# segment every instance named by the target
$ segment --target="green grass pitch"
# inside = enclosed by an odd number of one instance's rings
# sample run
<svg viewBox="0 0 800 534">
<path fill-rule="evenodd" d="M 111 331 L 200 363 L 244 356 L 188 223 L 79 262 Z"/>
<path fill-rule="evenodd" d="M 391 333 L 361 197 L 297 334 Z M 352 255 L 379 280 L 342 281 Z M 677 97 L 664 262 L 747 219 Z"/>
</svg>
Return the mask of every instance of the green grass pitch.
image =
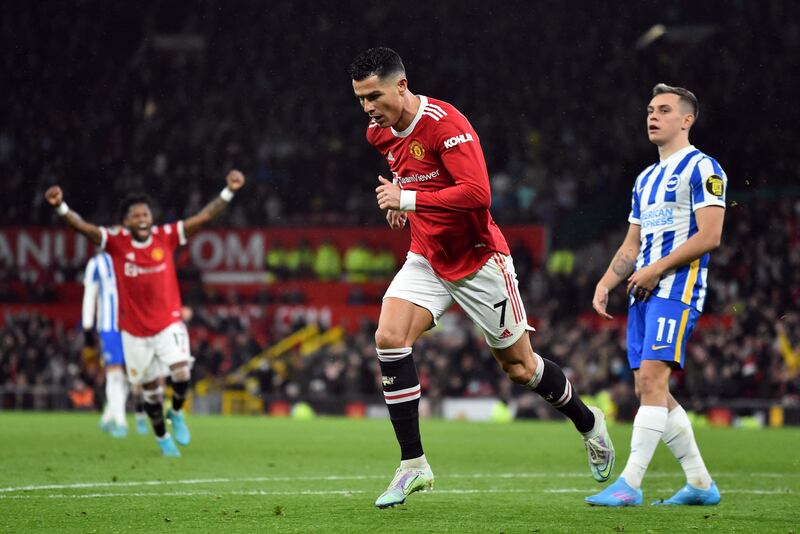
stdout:
<svg viewBox="0 0 800 534">
<path fill-rule="evenodd" d="M 306 421 L 257 417 L 188 417 L 194 438 L 181 459 L 162 459 L 152 436 L 131 435 L 118 441 L 98 431 L 96 414 L 28 413 L 0 413 L 0 532 L 460 532 L 798 532 L 800 524 L 800 429 L 737 430 L 707 428 L 696 431 L 705 459 L 723 494 L 722 504 L 712 507 L 602 509 L 586 506 L 582 498 L 604 487 L 591 479 L 580 438 L 568 423 L 518 422 L 506 424 L 433 421 L 422 421 L 423 443 L 437 479 L 434 492 L 413 494 L 404 506 L 380 511 L 372 503 L 392 477 L 399 456 L 389 421 L 322 418 Z M 660 446 L 644 482 L 645 501 L 668 497 L 684 483 L 681 469 L 665 447 Z M 611 426 L 618 453 L 617 476 L 627 456 L 630 426 Z"/>
</svg>

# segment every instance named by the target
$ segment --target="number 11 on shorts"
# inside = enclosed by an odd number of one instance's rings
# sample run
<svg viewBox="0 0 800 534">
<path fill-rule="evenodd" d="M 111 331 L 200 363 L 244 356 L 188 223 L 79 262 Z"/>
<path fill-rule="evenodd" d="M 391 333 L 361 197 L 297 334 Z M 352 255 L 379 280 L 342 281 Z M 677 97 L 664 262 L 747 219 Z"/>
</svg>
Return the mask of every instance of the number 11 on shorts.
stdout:
<svg viewBox="0 0 800 534">
<path fill-rule="evenodd" d="M 663 337 L 665 325 L 668 325 L 668 330 L 666 342 L 670 344 L 673 342 L 673 338 L 677 323 L 676 319 L 668 319 L 664 317 L 658 317 L 657 321 L 658 323 L 658 329 L 656 337 L 656 341 L 661 342 L 663 341 Z"/>
</svg>

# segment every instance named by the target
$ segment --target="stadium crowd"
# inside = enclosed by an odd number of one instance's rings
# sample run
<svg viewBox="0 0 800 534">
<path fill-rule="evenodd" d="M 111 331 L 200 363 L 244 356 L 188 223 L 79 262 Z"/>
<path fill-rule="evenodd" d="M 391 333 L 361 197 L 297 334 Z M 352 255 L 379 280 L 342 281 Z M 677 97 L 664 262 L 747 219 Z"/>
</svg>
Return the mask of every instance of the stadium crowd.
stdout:
<svg viewBox="0 0 800 534">
<path fill-rule="evenodd" d="M 561 363 L 582 392 L 609 390 L 620 400 L 632 396 L 632 379 L 625 360 L 623 324 L 589 320 L 593 288 L 621 239 L 633 177 L 656 153 L 643 134 L 644 107 L 650 87 L 659 80 L 696 89 L 702 111 L 692 141 L 721 161 L 731 179 L 723 246 L 713 254 L 706 314 L 712 318 L 689 343 L 687 372 L 675 375 L 675 394 L 695 405 L 738 397 L 799 399 L 797 348 L 800 344 L 800 198 L 794 166 L 800 108 L 790 105 L 799 70 L 780 67 L 800 63 L 800 18 L 794 2 L 674 3 L 654 10 L 648 2 L 625 11 L 571 8 L 567 4 L 510 2 L 502 9 L 431 1 L 399 15 L 388 6 L 370 6 L 359 28 L 346 26 L 365 7 L 357 2 L 308 3 L 314 18 L 297 17 L 298 3 L 232 5 L 218 1 L 102 5 L 67 1 L 8 5 L 0 24 L 0 57 L 6 77 L 3 119 L 0 123 L 0 170 L 4 190 L 0 226 L 49 225 L 56 220 L 41 193 L 56 181 L 64 187 L 71 206 L 91 220 L 105 224 L 117 221 L 116 199 L 133 188 L 148 191 L 166 221 L 196 211 L 218 185 L 220 175 L 235 164 L 251 178 L 252 187 L 219 222 L 225 226 L 348 225 L 384 224 L 371 192 L 383 163 L 364 141 L 365 118 L 352 95 L 344 66 L 397 16 L 408 23 L 391 43 L 405 57 L 412 90 L 453 101 L 470 119 L 481 136 L 492 181 L 494 214 L 499 223 L 542 223 L 551 229 L 553 252 L 545 265 L 537 265 L 522 248 L 513 253 L 529 313 L 536 321 L 533 347 Z M 72 404 L 87 405 L 83 390 L 100 387 L 92 352 L 82 351 L 80 332 L 32 312 L 7 313 L 0 336 L 0 387 L 16 385 L 60 386 L 75 392 Z M 259 370 L 262 394 L 295 398 L 334 395 L 380 395 L 371 324 L 366 320 L 358 334 L 309 358 L 292 357 L 287 373 Z M 504 379 L 472 328 L 455 315 L 419 346 L 420 376 L 428 398 L 457 395 L 516 397 L 524 393 Z M 203 310 L 202 288 L 189 299 L 197 309 L 190 325 L 216 334 L 193 336 L 198 378 L 219 379 L 262 350 L 267 341 L 240 317 Z M 40 278 L 0 264 L 0 302 L 15 301 L 14 283 L 26 284 L 25 302 L 53 302 L 58 284 L 79 278 L 79 266 L 60 265 Z M 667 24 L 668 35 L 646 47 L 634 44 L 656 22 Z M 624 294 L 615 292 L 609 309 L 623 316 Z M 443 21 L 433 34 L 414 20 Z M 37 402 L 3 396 L 1 407 Z M 465 27 L 482 28 L 466 39 L 458 32 Z M 301 276 L 326 278 L 307 265 Z M 782 63 L 759 60 L 778 56 Z"/>
<path fill-rule="evenodd" d="M 574 9 L 568 4 L 508 2 L 499 10 L 479 3 L 454 9 L 451 2 L 427 2 L 403 13 L 375 5 L 365 16 L 360 3 L 308 4 L 314 18 L 296 17 L 300 3 L 230 5 L 221 1 L 122 4 L 66 3 L 20 3 L 9 7 L 0 25 L 6 108 L 0 130 L 0 170 L 9 202 L 0 213 L 0 224 L 50 224 L 54 216 L 43 203 L 42 190 L 59 181 L 77 211 L 98 222 L 116 221 L 116 199 L 131 189 L 144 189 L 161 204 L 166 220 L 194 211 L 216 189 L 219 177 L 234 164 L 250 175 L 252 188 L 223 221 L 223 225 L 382 224 L 370 194 L 383 163 L 364 142 L 365 117 L 354 99 L 344 68 L 355 53 L 371 45 L 389 20 L 408 22 L 391 43 L 406 59 L 412 90 L 453 101 L 472 121 L 481 137 L 493 183 L 494 213 L 499 222 L 540 222 L 560 228 L 554 239 L 567 243 L 614 228 L 627 207 L 619 200 L 642 165 L 655 155 L 644 134 L 644 106 L 655 81 L 679 82 L 697 90 L 702 116 L 693 134 L 693 141 L 726 165 L 735 195 L 765 186 L 793 185 L 791 167 L 796 143 L 772 141 L 791 138 L 799 112 L 791 103 L 794 71 L 779 67 L 800 62 L 800 29 L 797 4 L 789 2 L 754 3 L 678 2 L 654 10 L 647 2 L 620 13 L 603 9 Z M 646 48 L 636 48 L 637 39 L 657 21 L 672 31 Z M 448 21 L 430 33 L 419 21 Z M 482 28 L 464 40 L 459 28 Z M 761 62 L 764 57 L 781 57 L 781 63 Z M 739 106 L 739 102 L 759 102 L 759 106 Z M 349 20 L 365 21 L 348 29 Z"/>
</svg>

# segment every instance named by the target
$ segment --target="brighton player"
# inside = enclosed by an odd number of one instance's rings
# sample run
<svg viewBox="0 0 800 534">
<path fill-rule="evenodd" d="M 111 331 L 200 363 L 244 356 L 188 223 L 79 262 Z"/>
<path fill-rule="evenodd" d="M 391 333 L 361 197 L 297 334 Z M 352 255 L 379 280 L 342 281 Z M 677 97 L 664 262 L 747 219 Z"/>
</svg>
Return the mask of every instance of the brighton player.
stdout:
<svg viewBox="0 0 800 534">
<path fill-rule="evenodd" d="M 530 344 L 526 314 L 518 292 L 517 279 L 505 239 L 488 211 L 491 202 L 488 175 L 478 135 L 464 116 L 453 105 L 428 97 L 415 95 L 409 90 L 404 67 L 397 53 L 387 48 L 372 48 L 359 55 L 349 67 L 354 93 L 370 119 L 366 138 L 387 160 L 394 177 L 393 183 L 380 176 L 376 191 L 378 205 L 386 214 L 390 228 L 399 229 L 411 224 L 411 245 L 406 261 L 385 293 L 375 339 L 381 369 L 385 400 L 400 448 L 401 463 L 386 491 L 376 499 L 376 507 L 384 508 L 403 503 L 410 493 L 433 487 L 434 476 L 424 453 L 420 437 L 418 408 L 421 389 L 411 350 L 416 339 L 438 321 L 455 301 L 481 329 L 493 355 L 511 380 L 542 395 L 550 404 L 571 419 L 584 440 L 593 476 L 599 481 L 607 480 L 613 467 L 614 453 L 601 410 L 584 405 L 558 365 L 534 353 Z"/>
<path fill-rule="evenodd" d="M 707 287 L 709 252 L 719 246 L 723 227 L 727 178 L 719 163 L 690 144 L 688 133 L 698 118 L 698 103 L 694 94 L 683 88 L 657 84 L 647 110 L 647 129 L 649 140 L 658 147 L 660 159 L 640 173 L 634 184 L 628 234 L 597 286 L 592 304 L 600 316 L 611 319 L 607 311 L 609 290 L 626 281 L 629 298 L 627 341 L 629 362 L 634 372 L 636 393 L 641 405 L 634 419 L 630 457 L 620 477 L 601 493 L 585 498 L 589 504 L 608 506 L 638 505 L 642 503 L 642 480 L 659 442 L 663 441 L 679 461 L 686 475 L 687 484 L 672 497 L 654 504 L 677 505 L 716 505 L 720 500 L 720 494 L 702 459 L 687 414 L 670 393 L 668 384 L 671 371 L 684 365 L 685 346 L 702 311 Z"/>
<path fill-rule="evenodd" d="M 245 181 L 244 176 L 234 169 L 226 177 L 227 185 L 218 197 L 196 214 L 183 221 L 154 226 L 149 199 L 143 195 L 130 195 L 121 203 L 122 228 L 102 228 L 85 221 L 64 202 L 61 187 L 51 186 L 45 194 L 47 200 L 71 227 L 105 250 L 111 258 L 118 283 L 119 301 L 119 322 L 128 378 L 132 385 L 142 384 L 145 407 L 162 453 L 166 456 L 181 456 L 176 444 L 189 445 L 190 435 L 182 409 L 189 387 L 191 358 L 187 328 L 181 319 L 181 304 L 173 257 L 175 248 L 186 243 L 186 239 L 222 212 Z M 166 430 L 163 406 L 163 378 L 168 375 L 171 379 L 173 389 L 172 406 L 166 415 L 172 424 L 175 441 Z"/>
<path fill-rule="evenodd" d="M 94 345 L 93 329 L 97 331 L 105 370 L 105 383 L 106 405 L 101 416 L 100 428 L 114 437 L 123 437 L 127 435 L 127 422 L 125 406 L 128 394 L 128 383 L 125 374 L 123 349 L 118 319 L 118 291 L 112 261 L 108 253 L 100 252 L 88 260 L 83 279 L 84 291 L 82 306 L 82 325 L 88 345 Z M 136 407 L 135 418 L 137 431 L 141 434 L 147 433 L 146 419 L 141 398 L 141 388 L 135 388 L 134 395 Z"/>
</svg>

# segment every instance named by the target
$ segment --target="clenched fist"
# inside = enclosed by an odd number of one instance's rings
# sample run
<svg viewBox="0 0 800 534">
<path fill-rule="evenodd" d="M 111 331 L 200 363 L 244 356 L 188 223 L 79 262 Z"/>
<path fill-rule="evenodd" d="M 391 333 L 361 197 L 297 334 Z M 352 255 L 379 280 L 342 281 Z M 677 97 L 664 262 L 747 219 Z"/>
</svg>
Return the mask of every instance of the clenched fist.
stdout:
<svg viewBox="0 0 800 534">
<path fill-rule="evenodd" d="M 47 189 L 45 193 L 45 198 L 49 204 L 55 207 L 59 206 L 63 201 L 63 191 L 59 186 L 55 185 Z"/>
<path fill-rule="evenodd" d="M 243 187 L 245 183 L 245 178 L 243 174 L 239 171 L 234 169 L 229 172 L 226 177 L 227 185 L 228 189 L 232 191 L 237 191 Z"/>
</svg>

